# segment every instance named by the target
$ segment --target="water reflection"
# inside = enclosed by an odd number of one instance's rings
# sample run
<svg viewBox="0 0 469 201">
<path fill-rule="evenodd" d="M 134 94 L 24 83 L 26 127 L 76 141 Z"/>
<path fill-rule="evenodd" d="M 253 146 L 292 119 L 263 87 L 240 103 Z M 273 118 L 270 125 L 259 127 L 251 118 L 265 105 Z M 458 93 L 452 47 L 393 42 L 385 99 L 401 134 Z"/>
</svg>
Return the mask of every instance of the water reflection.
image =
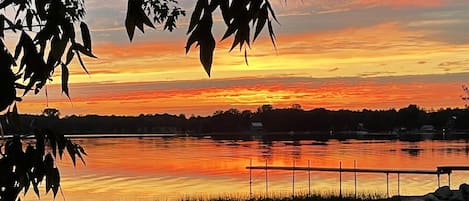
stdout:
<svg viewBox="0 0 469 201">
<path fill-rule="evenodd" d="M 77 139 L 88 151 L 87 166 L 72 167 L 68 157 L 58 164 L 62 172 L 63 187 L 66 200 L 173 200 L 187 195 L 214 194 L 226 193 L 247 195 L 249 191 L 249 171 L 245 168 L 252 159 L 254 165 L 265 165 L 266 161 L 269 165 L 290 166 L 295 159 L 296 166 L 307 166 L 309 160 L 314 167 L 337 167 L 341 160 L 343 167 L 353 167 L 353 161 L 357 160 L 358 168 L 390 168 L 434 170 L 437 165 L 468 165 L 468 141 L 426 141 L 416 142 L 360 140 L 284 140 L 262 139 L 258 140 L 244 139 L 222 139 L 179 137 L 148 137 L 146 138 L 109 138 Z M 433 176 L 401 175 L 401 194 L 421 194 L 434 190 L 436 186 L 436 180 Z M 385 193 L 385 176 L 374 174 L 359 174 L 359 191 Z M 291 171 L 270 171 L 269 176 L 269 188 L 271 192 L 291 192 Z M 333 173 L 313 173 L 312 178 L 315 191 L 337 191 L 338 175 Z M 265 190 L 265 171 L 253 171 L 253 191 L 261 195 Z M 308 186 L 305 172 L 298 172 L 296 176 L 296 185 L 298 191 L 306 190 Z M 353 190 L 353 174 L 343 173 L 344 192 Z M 456 173 L 451 179 L 453 184 L 465 182 L 469 174 L 464 173 Z M 38 200 L 29 193 L 27 198 L 21 200 Z M 391 186 L 395 186 L 396 178 L 391 175 Z M 42 196 L 40 200 L 51 200 L 51 196 Z M 396 193 L 396 189 L 392 188 L 390 193 Z"/>
</svg>

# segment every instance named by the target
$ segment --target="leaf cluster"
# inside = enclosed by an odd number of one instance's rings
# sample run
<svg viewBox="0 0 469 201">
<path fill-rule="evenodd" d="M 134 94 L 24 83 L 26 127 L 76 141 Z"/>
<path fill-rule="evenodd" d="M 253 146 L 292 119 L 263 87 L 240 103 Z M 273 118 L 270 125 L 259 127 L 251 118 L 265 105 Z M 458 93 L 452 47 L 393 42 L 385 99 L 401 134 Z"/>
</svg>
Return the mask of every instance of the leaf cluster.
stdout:
<svg viewBox="0 0 469 201">
<path fill-rule="evenodd" d="M 62 80 L 62 92 L 69 97 L 68 83 L 69 73 L 68 66 L 73 58 L 77 58 L 86 73 L 88 73 L 82 58 L 83 55 L 96 58 L 92 51 L 90 31 L 86 23 L 81 20 L 85 14 L 84 4 L 83 0 L 5 0 L 0 5 L 0 9 L 7 7 L 16 8 L 16 15 L 8 17 L 2 14 L 0 16 L 0 58 L 2 62 L 0 64 L 1 77 L 0 82 L 0 111 L 4 110 L 16 100 L 20 102 L 21 98 L 16 96 L 15 88 L 23 91 L 23 96 L 32 90 L 36 94 L 45 86 L 47 81 L 52 79 L 52 76 L 57 67 L 61 66 Z M 20 32 L 20 36 L 13 55 L 7 48 L 3 40 L 5 31 Z M 77 29 L 81 32 L 81 43 L 77 41 L 76 36 Z"/>
<path fill-rule="evenodd" d="M 36 195 L 40 196 L 39 185 L 45 182 L 45 193 L 52 191 L 55 198 L 60 188 L 60 172 L 55 164 L 56 158 L 62 158 L 64 153 L 68 152 L 75 166 L 77 157 L 84 162 L 83 155 L 87 155 L 80 145 L 74 143 L 60 134 L 48 129 L 36 129 L 29 135 L 19 135 L 19 133 L 30 133 L 18 120 L 17 109 L 15 101 L 22 101 L 21 97 L 33 90 L 35 95 L 46 85 L 47 81 L 52 80 L 53 73 L 60 65 L 62 76 L 62 92 L 69 97 L 68 83 L 69 73 L 68 67 L 73 59 L 77 58 L 84 70 L 88 73 L 81 56 L 95 57 L 92 50 L 90 31 L 86 23 L 81 20 L 85 14 L 84 4 L 83 0 L 5 0 L 0 3 L 0 9 L 12 8 L 16 12 L 10 16 L 0 13 L 0 112 L 8 109 L 6 115 L 6 125 L 0 125 L 2 137 L 0 144 L 0 200 L 18 200 L 21 192 L 27 193 L 31 187 Z M 13 51 L 8 50 L 4 37 L 7 31 L 18 35 L 19 39 Z M 5 140 L 3 138 L 4 133 L 3 126 L 8 126 L 13 137 Z M 79 30 L 81 37 L 75 35 Z"/>
<path fill-rule="evenodd" d="M 125 21 L 125 25 L 129 39 L 132 41 L 134 34 L 136 28 L 137 28 L 144 33 L 144 24 L 152 28 L 156 28 L 153 23 L 162 24 L 164 30 L 173 31 L 177 27 L 176 24 L 177 21 L 180 16 L 185 16 L 186 12 L 182 8 L 175 6 L 179 3 L 175 0 L 128 0 L 128 4 L 127 13 Z"/>
<path fill-rule="evenodd" d="M 268 0 L 235 0 L 231 1 L 227 0 L 198 0 L 191 17 L 188 32 L 189 36 L 186 45 L 186 54 L 194 43 L 200 48 L 200 61 L 208 75 L 210 76 L 211 68 L 213 61 L 213 55 L 216 43 L 213 37 L 212 31 L 213 23 L 213 18 L 212 14 L 217 8 L 221 11 L 226 28 L 226 30 L 221 40 L 224 40 L 232 36 L 234 37 L 232 45 L 229 52 L 239 45 L 240 51 L 244 48 L 245 61 L 247 65 L 247 52 L 246 45 L 249 49 L 254 41 L 255 41 L 267 23 L 270 37 L 275 47 L 275 37 L 272 25 L 272 19 L 278 22 L 272 7 Z M 251 32 L 254 33 L 252 38 Z"/>
<path fill-rule="evenodd" d="M 185 49 L 187 54 L 194 44 L 199 48 L 199 55 L 200 61 L 209 77 L 210 76 L 216 42 L 212 32 L 213 23 L 214 19 L 213 14 L 218 8 L 222 14 L 223 20 L 226 26 L 225 32 L 221 39 L 224 40 L 232 36 L 234 37 L 230 52 L 239 45 L 240 51 L 244 48 L 244 55 L 246 64 L 248 64 L 247 55 L 247 48 L 251 48 L 251 44 L 256 40 L 263 29 L 267 25 L 271 41 L 276 49 L 275 36 L 272 24 L 272 21 L 278 21 L 270 2 L 266 0 L 198 0 L 197 1 L 190 19 L 190 23 L 187 31 L 188 37 Z M 144 24 L 154 29 L 155 27 L 151 20 L 155 23 L 164 25 L 164 30 L 174 31 L 179 16 L 185 16 L 185 11 L 175 5 L 179 3 L 174 0 L 129 0 L 125 25 L 129 39 L 132 41 L 136 27 L 144 33 Z"/>
<path fill-rule="evenodd" d="M 57 157 L 62 158 L 63 154 L 67 151 L 72 160 L 74 165 L 76 164 L 76 157 L 80 158 L 85 163 L 83 157 L 86 153 L 84 149 L 79 145 L 72 142 L 63 135 L 48 129 L 35 129 L 33 139 L 26 139 L 18 135 L 4 141 L 0 146 L 0 200 L 17 200 L 20 193 L 24 192 L 25 195 L 31 187 L 39 199 L 40 195 L 39 185 L 45 181 L 45 192 L 49 193 L 51 190 L 55 198 L 60 188 L 60 174 L 55 162 Z M 23 145 L 28 143 L 25 149 Z"/>
</svg>

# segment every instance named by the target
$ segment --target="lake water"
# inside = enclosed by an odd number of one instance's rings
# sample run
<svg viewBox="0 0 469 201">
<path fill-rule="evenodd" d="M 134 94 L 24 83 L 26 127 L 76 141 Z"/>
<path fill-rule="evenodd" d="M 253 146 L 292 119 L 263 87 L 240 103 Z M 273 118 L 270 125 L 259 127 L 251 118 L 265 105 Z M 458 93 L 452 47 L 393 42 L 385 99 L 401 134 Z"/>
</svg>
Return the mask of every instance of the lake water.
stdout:
<svg viewBox="0 0 469 201">
<path fill-rule="evenodd" d="M 90 200 L 106 201 L 121 200 L 175 200 L 185 197 L 203 197 L 223 195 L 248 196 L 250 191 L 249 182 L 249 172 L 246 168 L 252 159 L 253 165 L 265 165 L 266 160 L 269 165 L 291 166 L 294 160 L 297 166 L 307 166 L 309 160 L 314 167 L 338 167 L 341 160 L 343 167 L 352 167 L 355 159 L 359 168 L 389 168 L 434 170 L 439 165 L 469 165 L 469 141 L 423 141 L 419 142 L 351 140 L 343 141 L 331 140 L 321 144 L 314 140 L 294 141 L 238 141 L 185 137 L 147 137 L 143 138 L 94 138 L 73 140 L 83 145 L 88 153 L 85 166 L 79 163 L 75 169 L 67 156 L 58 164 L 62 175 L 62 184 L 63 194 L 67 201 Z M 435 190 L 437 183 L 437 177 L 433 175 L 400 175 L 400 192 L 405 195 L 420 194 Z M 268 171 L 268 191 L 274 194 L 290 194 L 292 190 L 292 171 Z M 339 192 L 339 173 L 311 172 L 311 187 L 314 192 Z M 358 173 L 358 192 L 386 194 L 386 174 L 369 174 Z M 253 193 L 263 195 L 265 191 L 265 170 L 254 170 L 252 173 Z M 308 172 L 295 172 L 295 192 L 308 192 Z M 354 193 L 354 173 L 343 173 L 343 192 Z M 460 183 L 469 181 L 469 172 L 454 172 L 451 177 L 452 188 L 457 188 Z M 397 194 L 397 176 L 389 174 L 390 194 Z M 24 200 L 37 200 L 34 194 L 30 192 Z M 441 175 L 441 185 L 447 185 L 447 175 Z M 43 195 L 40 200 L 52 200 L 52 195 Z M 63 200 L 61 192 L 55 200 Z"/>
</svg>

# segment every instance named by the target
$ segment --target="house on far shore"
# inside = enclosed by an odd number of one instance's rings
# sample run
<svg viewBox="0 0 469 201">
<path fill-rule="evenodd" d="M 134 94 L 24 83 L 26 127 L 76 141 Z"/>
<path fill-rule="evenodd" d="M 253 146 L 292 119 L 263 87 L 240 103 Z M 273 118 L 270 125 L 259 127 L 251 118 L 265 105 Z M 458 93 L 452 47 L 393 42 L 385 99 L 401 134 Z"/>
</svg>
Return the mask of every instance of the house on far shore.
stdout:
<svg viewBox="0 0 469 201">
<path fill-rule="evenodd" d="M 260 132 L 258 131 L 263 131 L 263 123 L 261 122 L 251 122 L 251 126 L 250 127 L 251 131 L 255 131 Z"/>
</svg>

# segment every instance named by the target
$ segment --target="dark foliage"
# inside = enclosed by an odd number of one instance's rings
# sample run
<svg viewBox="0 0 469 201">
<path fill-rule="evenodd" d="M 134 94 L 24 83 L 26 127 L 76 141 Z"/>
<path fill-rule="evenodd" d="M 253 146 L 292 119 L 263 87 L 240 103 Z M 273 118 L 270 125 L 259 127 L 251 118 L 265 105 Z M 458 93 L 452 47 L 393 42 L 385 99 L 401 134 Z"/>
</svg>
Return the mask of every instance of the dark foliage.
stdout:
<svg viewBox="0 0 469 201">
<path fill-rule="evenodd" d="M 264 132 L 286 132 L 293 131 L 297 132 L 316 131 L 327 133 L 331 130 L 336 131 L 351 131 L 359 129 L 359 124 L 369 131 L 376 131 L 385 132 L 405 127 L 410 130 L 415 130 L 426 124 L 433 125 L 436 129 L 461 130 L 469 129 L 469 109 L 443 109 L 433 112 L 426 112 L 413 104 L 407 107 L 397 110 L 393 109 L 387 110 L 368 110 L 356 111 L 344 110 L 334 111 L 323 109 L 303 110 L 290 108 L 284 109 L 269 109 L 260 107 L 256 113 L 246 110 L 241 112 L 235 109 L 224 111 L 218 111 L 210 116 L 194 116 L 187 118 L 183 115 L 174 115 L 164 114 L 132 116 L 99 116 L 95 115 L 81 116 L 69 116 L 61 119 L 26 115 L 21 116 L 22 122 L 30 122 L 34 120 L 37 124 L 46 127 L 54 127 L 62 132 L 71 133 L 185 133 L 199 134 L 210 133 L 237 133 L 250 130 L 251 122 L 262 122 Z"/>
<path fill-rule="evenodd" d="M 23 191 L 25 195 L 31 187 L 39 199 L 40 195 L 39 185 L 45 182 L 45 192 L 47 193 L 52 190 L 53 195 L 55 198 L 60 188 L 60 174 L 55 162 L 58 157 L 61 159 L 64 153 L 68 152 L 75 166 L 77 157 L 85 164 L 83 156 L 87 154 L 81 146 L 64 137 L 64 135 L 49 129 L 36 129 L 29 130 L 28 135 L 20 135 L 16 134 L 0 141 L 0 200 L 10 201 L 19 199 L 18 196 Z M 11 111 L 7 115 L 8 121 L 0 123 L 6 126 L 8 133 L 17 133 L 21 132 L 16 128 L 24 128 L 19 125 L 21 121 L 19 117 Z"/>
<path fill-rule="evenodd" d="M 47 81 L 51 79 L 53 74 L 57 67 L 61 66 L 62 78 L 62 92 L 69 97 L 68 82 L 68 66 L 75 55 L 85 72 L 88 72 L 82 59 L 82 55 L 93 57 L 90 32 L 85 22 L 81 21 L 85 14 L 84 6 L 82 0 L 70 0 L 66 1 L 54 0 L 38 0 L 34 1 L 28 0 L 22 1 L 3 1 L 0 8 L 11 7 L 16 8 L 15 16 L 9 18 L 0 14 L 0 56 L 1 60 L 0 67 L 1 76 L 0 83 L 1 88 L 0 111 L 4 110 L 16 100 L 21 100 L 14 91 L 15 88 L 23 91 L 23 96 L 32 90 L 36 94 L 45 86 Z M 3 41 L 3 32 L 8 31 L 21 33 L 13 55 L 7 48 Z M 80 29 L 82 41 L 80 42 L 76 40 L 75 30 Z"/>
<path fill-rule="evenodd" d="M 189 35 L 185 48 L 187 54 L 194 43 L 199 49 L 199 55 L 200 61 L 209 77 L 210 76 L 216 42 L 212 33 L 213 21 L 213 14 L 218 8 L 222 14 L 223 19 L 226 26 L 226 31 L 220 40 L 224 40 L 233 35 L 233 42 L 230 51 L 239 46 L 240 50 L 244 49 L 245 61 L 248 65 L 247 54 L 247 50 L 256 39 L 267 24 L 270 37 L 275 47 L 275 36 L 272 25 L 272 20 L 278 21 L 268 0 L 238 0 L 234 1 L 224 0 L 197 0 L 190 21 L 187 33 Z M 129 0 L 127 14 L 125 22 L 126 29 L 130 40 L 132 41 L 134 33 L 136 27 L 144 33 L 144 25 L 155 28 L 151 20 L 155 23 L 164 25 L 164 30 L 172 31 L 176 26 L 176 21 L 180 15 L 186 15 L 185 11 L 175 5 L 179 2 L 172 0 Z"/>
<path fill-rule="evenodd" d="M 33 90 L 35 95 L 46 85 L 47 81 L 51 80 L 56 68 L 60 66 L 62 75 L 62 92 L 69 97 L 68 82 L 69 73 L 68 66 L 73 58 L 77 58 L 83 69 L 88 72 L 82 59 L 82 55 L 90 57 L 95 57 L 92 51 L 92 43 L 89 28 L 82 20 L 85 14 L 84 4 L 83 0 L 8 0 L 0 2 L 0 9 L 9 8 L 14 8 L 15 13 L 10 16 L 0 13 L 0 112 L 7 111 L 0 128 L 2 135 L 0 142 L 0 200 L 17 200 L 21 191 L 27 192 L 31 186 L 39 198 L 39 185 L 44 182 L 46 193 L 52 190 L 54 197 L 56 196 L 60 187 L 60 175 L 55 163 L 57 156 L 61 158 L 66 148 L 75 165 L 77 156 L 83 161 L 84 150 L 81 146 L 70 141 L 61 134 L 48 129 L 38 129 L 21 125 L 17 113 L 16 103 L 22 100 L 16 92 L 22 92 L 22 97 Z M 4 38 L 6 30 L 12 33 L 18 33 L 19 38 L 14 51 L 10 51 L 5 43 Z M 79 29 L 81 33 L 81 41 L 77 41 L 75 33 Z M 51 110 L 46 113 L 58 119 L 58 114 Z M 4 133 L 14 137 L 3 139 Z"/>
<path fill-rule="evenodd" d="M 198 0 L 191 18 L 188 30 L 189 37 L 186 46 L 186 54 L 195 42 L 200 49 L 200 60 L 206 72 L 210 77 L 211 68 L 213 59 L 213 55 L 216 44 L 212 33 L 213 19 L 212 13 L 218 8 L 221 12 L 227 29 L 221 39 L 222 41 L 231 36 L 234 36 L 233 42 L 230 51 L 239 46 L 240 50 L 244 49 L 245 61 L 248 65 L 247 56 L 247 51 L 246 46 L 250 48 L 251 42 L 255 41 L 267 22 L 270 36 L 275 47 L 275 37 L 271 23 L 272 19 L 278 21 L 268 0 L 240 0 L 234 1 L 224 0 L 213 0 L 209 2 L 206 0 Z M 255 37 L 250 37 L 252 31 Z"/>
</svg>

